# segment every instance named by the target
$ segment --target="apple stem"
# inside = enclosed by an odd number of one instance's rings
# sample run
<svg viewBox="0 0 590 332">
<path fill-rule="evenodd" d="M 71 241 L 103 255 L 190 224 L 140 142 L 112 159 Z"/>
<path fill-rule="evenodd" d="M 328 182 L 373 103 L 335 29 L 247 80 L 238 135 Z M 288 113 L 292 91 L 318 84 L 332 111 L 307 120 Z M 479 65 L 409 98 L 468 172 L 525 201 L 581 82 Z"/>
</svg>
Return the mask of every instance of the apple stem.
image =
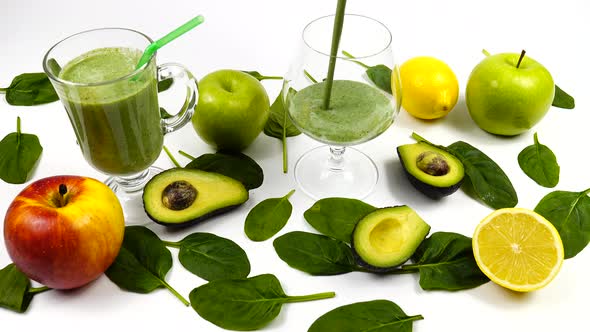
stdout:
<svg viewBox="0 0 590 332">
<path fill-rule="evenodd" d="M 66 205 L 66 201 L 65 196 L 67 192 L 67 186 L 63 183 L 59 185 L 59 195 L 60 193 L 59 202 L 59 207 L 62 207 Z"/>
<path fill-rule="evenodd" d="M 520 65 L 522 60 L 523 60 L 524 57 L 526 52 L 527 51 L 523 50 L 522 51 L 520 55 L 519 59 L 517 63 L 516 68 L 519 68 Z"/>
</svg>

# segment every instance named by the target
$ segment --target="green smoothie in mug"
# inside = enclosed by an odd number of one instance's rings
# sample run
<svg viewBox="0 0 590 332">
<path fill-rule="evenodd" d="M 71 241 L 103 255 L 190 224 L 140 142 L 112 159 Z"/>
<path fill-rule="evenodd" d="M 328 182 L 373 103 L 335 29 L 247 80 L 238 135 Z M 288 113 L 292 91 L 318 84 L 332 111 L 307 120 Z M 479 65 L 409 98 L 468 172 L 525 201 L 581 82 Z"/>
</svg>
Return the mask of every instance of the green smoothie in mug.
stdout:
<svg viewBox="0 0 590 332">
<path fill-rule="evenodd" d="M 125 77 L 134 72 L 137 63 L 142 54 L 141 50 L 129 48 L 111 47 L 94 49 L 73 59 L 66 64 L 59 74 L 59 78 L 72 84 L 62 88 L 62 101 L 72 122 L 81 149 L 88 162 L 100 171 L 113 175 L 129 175 L 143 171 L 159 157 L 163 143 L 163 131 L 160 117 L 157 94 L 156 66 L 153 60 L 149 62 L 146 69 L 131 77 Z"/>
</svg>

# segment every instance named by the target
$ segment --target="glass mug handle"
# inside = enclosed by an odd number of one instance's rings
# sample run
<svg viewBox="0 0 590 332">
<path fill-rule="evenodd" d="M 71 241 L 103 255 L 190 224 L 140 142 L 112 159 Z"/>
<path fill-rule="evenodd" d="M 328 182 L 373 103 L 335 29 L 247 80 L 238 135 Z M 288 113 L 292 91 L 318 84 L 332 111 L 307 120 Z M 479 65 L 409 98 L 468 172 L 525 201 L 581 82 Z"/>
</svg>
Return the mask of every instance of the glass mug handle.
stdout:
<svg viewBox="0 0 590 332">
<path fill-rule="evenodd" d="M 174 83 L 184 83 L 187 92 L 185 100 L 179 112 L 169 118 L 162 119 L 162 129 L 164 134 L 170 133 L 182 127 L 190 121 L 193 114 L 198 95 L 197 81 L 189 70 L 180 64 L 172 63 L 169 63 L 158 66 L 157 70 L 158 82 L 169 79 L 172 79 Z"/>
</svg>

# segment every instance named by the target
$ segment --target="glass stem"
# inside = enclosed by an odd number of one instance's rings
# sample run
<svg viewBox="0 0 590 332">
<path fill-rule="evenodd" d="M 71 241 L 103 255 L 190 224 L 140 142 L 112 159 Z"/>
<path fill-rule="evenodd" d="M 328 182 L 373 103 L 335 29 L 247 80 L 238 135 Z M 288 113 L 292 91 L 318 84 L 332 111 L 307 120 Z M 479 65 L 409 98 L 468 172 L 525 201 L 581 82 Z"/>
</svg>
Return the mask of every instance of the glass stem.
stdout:
<svg viewBox="0 0 590 332">
<path fill-rule="evenodd" d="M 143 189 L 144 185 L 150 179 L 148 178 L 149 172 L 149 168 L 141 172 L 130 176 L 114 176 L 109 178 L 104 182 L 114 191 L 121 190 L 128 193 L 136 192 Z"/>
<path fill-rule="evenodd" d="M 335 172 L 342 171 L 344 168 L 344 160 L 343 155 L 345 152 L 346 147 L 334 146 L 330 146 L 330 157 L 328 162 L 328 166 L 331 171 L 337 171 Z"/>
</svg>

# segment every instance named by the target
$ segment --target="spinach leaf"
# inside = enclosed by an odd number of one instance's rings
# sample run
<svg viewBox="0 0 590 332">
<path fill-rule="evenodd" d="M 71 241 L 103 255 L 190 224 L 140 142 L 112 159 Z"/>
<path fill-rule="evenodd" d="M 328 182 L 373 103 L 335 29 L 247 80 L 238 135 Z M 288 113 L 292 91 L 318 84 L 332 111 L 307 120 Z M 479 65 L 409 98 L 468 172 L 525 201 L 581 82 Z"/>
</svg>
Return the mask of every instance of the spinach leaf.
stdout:
<svg viewBox="0 0 590 332">
<path fill-rule="evenodd" d="M 452 154 L 460 160 L 464 166 L 465 172 L 471 183 L 476 193 L 484 203 L 496 209 L 507 207 L 514 207 L 518 202 L 518 198 L 510 180 L 500 167 L 490 158 L 481 151 L 467 143 L 462 141 L 456 142 L 447 147 L 434 144 L 414 132 L 411 137 L 420 142 L 424 142 L 433 146 L 439 148 Z"/>
<path fill-rule="evenodd" d="M 174 81 L 174 79 L 172 78 L 168 78 L 157 82 L 158 92 L 163 92 L 167 90 L 173 85 Z"/>
<path fill-rule="evenodd" d="M 169 114 L 166 110 L 165 108 L 161 107 L 160 108 L 160 115 L 161 119 L 168 119 L 173 117 L 173 115 Z"/>
<path fill-rule="evenodd" d="M 488 282 L 489 280 L 480 270 L 473 255 L 471 238 L 456 233 L 442 232 L 436 232 L 422 242 L 415 252 L 412 257 L 413 264 L 402 265 L 402 270 L 420 271 L 420 285 L 423 290 L 457 290 L 473 288 L 479 286 Z"/>
<path fill-rule="evenodd" d="M 371 331 L 388 332 L 411 332 L 413 328 L 413 321 L 425 319 L 420 315 L 408 316 L 396 303 L 386 300 L 372 300 L 374 301 L 360 302 L 339 307 L 324 314 L 315 321 L 308 330 L 308 332 L 367 332 Z"/>
<path fill-rule="evenodd" d="M 204 319 L 222 328 L 232 330 L 254 330 L 263 327 L 273 320 L 280 312 L 283 303 L 310 301 L 334 297 L 335 293 L 331 292 L 300 296 L 289 296 L 285 294 L 279 281 L 274 275 L 264 274 L 246 279 L 220 280 L 210 282 L 194 289 L 189 296 L 193 309 Z"/>
<path fill-rule="evenodd" d="M 262 168 L 252 159 L 246 155 L 241 153 L 227 152 L 220 151 L 213 154 L 204 154 L 198 157 L 185 166 L 185 168 L 198 169 L 205 171 L 218 173 L 235 179 L 243 183 L 247 190 L 254 189 L 262 185 L 264 177 Z"/>
<path fill-rule="evenodd" d="M 563 243 L 564 249 L 564 255 L 566 259 L 574 257 L 585 248 L 590 241 L 590 197 L 587 196 L 590 194 L 590 188 L 582 192 L 555 191 L 548 194 L 538 203 L 534 210 L 553 224 L 559 233 Z"/>
<path fill-rule="evenodd" d="M 283 94 L 282 90 L 278 96 L 270 107 L 270 114 L 263 131 L 266 135 L 281 140 L 283 153 L 283 172 L 287 173 L 288 169 L 287 160 L 287 145 L 286 138 L 296 136 L 301 134 L 301 132 L 293 123 L 289 117 L 284 107 L 283 98 Z M 290 88 L 289 93 L 295 93 L 295 90 L 291 89 Z"/>
<path fill-rule="evenodd" d="M 241 247 L 231 240 L 208 233 L 194 233 L 187 236 L 179 242 L 164 242 L 165 245 L 173 247 L 179 248 L 179 261 L 188 271 L 208 281 L 227 279 L 235 279 L 246 278 L 250 272 L 250 263 L 246 253 Z"/>
<path fill-rule="evenodd" d="M 25 73 L 15 77 L 11 83 L 7 88 L 0 88 L 0 93 L 6 93 L 5 99 L 9 104 L 17 106 L 31 106 L 53 102 L 58 100 L 59 98 L 50 81 L 45 73 Z"/>
<path fill-rule="evenodd" d="M 359 270 L 353 257 L 352 250 L 347 244 L 339 240 L 333 239 L 328 236 L 298 231 L 294 231 L 283 235 L 274 240 L 273 245 L 278 256 L 291 267 L 312 275 L 337 275 Z"/>
<path fill-rule="evenodd" d="M 158 92 L 162 92 L 166 91 L 172 86 L 174 82 L 174 78 L 168 78 L 158 82 L 157 87 L 158 85 Z M 172 117 L 174 116 L 170 114 L 169 114 L 164 107 L 160 107 L 160 117 L 163 119 L 168 119 Z"/>
<path fill-rule="evenodd" d="M 290 196 L 296 191 L 292 189 L 288 194 L 280 198 L 272 198 L 262 201 L 255 206 L 248 214 L 245 221 L 244 230 L 247 236 L 253 241 L 264 241 L 270 238 L 280 231 L 286 224 L 292 213 L 292 206 L 289 200 Z"/>
<path fill-rule="evenodd" d="M 370 81 L 372 81 L 378 88 L 392 95 L 391 79 L 392 73 L 392 69 L 382 64 L 377 65 L 373 66 L 369 66 L 361 61 L 355 60 L 354 61 L 355 57 L 351 54 L 345 51 L 342 51 L 343 55 L 344 55 L 353 62 L 365 68 L 366 68 L 366 74 Z"/>
<path fill-rule="evenodd" d="M 253 77 L 260 81 L 267 79 L 276 80 L 281 80 L 284 78 L 281 76 L 266 76 L 261 74 L 257 71 L 241 71 L 244 73 L 248 74 Z"/>
<path fill-rule="evenodd" d="M 367 69 L 366 73 L 368 77 L 377 87 L 390 94 L 392 94 L 391 82 L 392 70 L 388 67 L 384 65 L 380 64 L 380 65 L 373 66 Z"/>
<path fill-rule="evenodd" d="M 29 278 L 23 273 L 13 264 L 10 264 L 0 270 L 0 306 L 19 313 L 23 313 L 27 310 L 34 295 L 46 291 L 51 289 L 47 287 L 32 288 Z"/>
<path fill-rule="evenodd" d="M 494 161 L 481 151 L 467 143 L 462 141 L 458 141 L 448 146 L 448 150 L 460 160 L 464 166 L 466 175 L 469 177 L 476 193 L 484 203 L 495 209 L 510 207 L 514 207 L 518 202 L 518 198 L 510 180 L 504 172 Z"/>
<path fill-rule="evenodd" d="M 59 75 L 61 72 L 62 68 L 58 62 L 53 58 L 49 58 L 51 59 L 48 59 L 47 64 L 49 69 L 55 76 L 59 76 Z"/>
<path fill-rule="evenodd" d="M 269 136 L 280 139 L 284 139 L 284 137 L 290 137 L 299 135 L 302 133 L 295 126 L 290 119 L 284 107 L 282 95 L 282 91 L 270 107 L 270 111 L 269 118 L 264 128 L 264 133 Z M 293 89 L 291 93 L 295 93 Z"/>
<path fill-rule="evenodd" d="M 527 147 L 520 152 L 518 156 L 518 162 L 523 172 L 538 184 L 544 187 L 551 188 L 555 187 L 559 181 L 560 168 L 553 152 L 546 146 L 538 142 L 537 132 L 534 135 L 534 144 Z"/>
<path fill-rule="evenodd" d="M 308 223 L 321 233 L 328 236 L 345 242 L 350 243 L 353 231 L 358 221 L 368 214 L 378 209 L 359 200 L 346 198 L 325 198 L 319 200 L 310 208 L 304 212 L 304 217 Z"/>
<path fill-rule="evenodd" d="M 21 313 L 26 311 L 32 298 L 28 293 L 31 283 L 27 276 L 23 274 L 20 270 L 18 270 L 14 264 L 9 264 L 0 271 L 0 306 Z"/>
<path fill-rule="evenodd" d="M 20 117 L 17 117 L 17 132 L 6 135 L 0 142 L 0 178 L 8 183 L 17 184 L 21 184 L 26 182 L 30 176 L 32 171 L 40 156 L 43 149 L 37 136 L 32 134 L 21 133 Z"/>
<path fill-rule="evenodd" d="M 574 98 L 561 89 L 559 86 L 555 85 L 555 93 L 552 105 L 553 106 L 566 109 L 571 109 L 575 108 L 575 103 Z"/>
<path fill-rule="evenodd" d="M 182 302 L 188 306 L 188 301 L 168 284 L 165 280 L 166 275 L 172 266 L 172 260 L 171 253 L 157 235 L 147 228 L 142 226 L 126 226 L 123 243 L 118 255 L 113 264 L 109 267 L 105 273 L 110 280 L 122 289 L 138 293 L 149 293 L 160 287 L 165 287 Z"/>
</svg>

